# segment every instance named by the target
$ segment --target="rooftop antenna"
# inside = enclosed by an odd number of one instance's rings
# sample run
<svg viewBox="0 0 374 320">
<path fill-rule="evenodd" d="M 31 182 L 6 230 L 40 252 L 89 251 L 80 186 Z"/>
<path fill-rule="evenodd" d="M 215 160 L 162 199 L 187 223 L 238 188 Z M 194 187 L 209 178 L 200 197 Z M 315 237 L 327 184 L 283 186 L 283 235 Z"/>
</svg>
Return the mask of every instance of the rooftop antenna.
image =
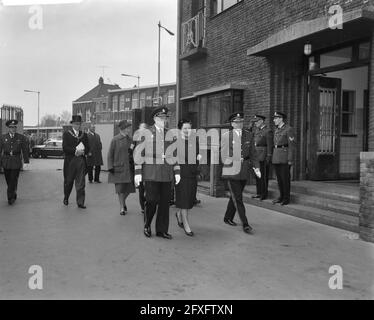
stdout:
<svg viewBox="0 0 374 320">
<path fill-rule="evenodd" d="M 97 67 L 102 69 L 102 78 L 105 79 L 105 69 L 108 68 L 109 68 L 109 66 L 101 65 L 103 66 L 99 66 Z"/>
</svg>

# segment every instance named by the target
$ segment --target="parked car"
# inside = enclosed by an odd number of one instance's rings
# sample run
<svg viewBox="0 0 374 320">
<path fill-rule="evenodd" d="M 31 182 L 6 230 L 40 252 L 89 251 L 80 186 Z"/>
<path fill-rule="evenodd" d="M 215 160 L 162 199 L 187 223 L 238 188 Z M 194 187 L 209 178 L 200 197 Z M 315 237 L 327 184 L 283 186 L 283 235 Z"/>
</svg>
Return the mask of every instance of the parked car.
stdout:
<svg viewBox="0 0 374 320">
<path fill-rule="evenodd" d="M 62 140 L 49 140 L 49 141 L 42 145 L 37 145 L 32 148 L 32 154 L 33 158 L 38 158 L 43 157 L 41 158 L 54 157 L 63 157 Z"/>
</svg>

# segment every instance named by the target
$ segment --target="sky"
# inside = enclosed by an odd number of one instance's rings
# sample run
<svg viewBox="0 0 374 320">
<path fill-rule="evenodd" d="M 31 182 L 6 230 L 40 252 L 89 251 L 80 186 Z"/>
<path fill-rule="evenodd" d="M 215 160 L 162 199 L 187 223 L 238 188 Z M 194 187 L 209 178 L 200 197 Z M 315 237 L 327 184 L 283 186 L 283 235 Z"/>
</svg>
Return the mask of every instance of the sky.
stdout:
<svg viewBox="0 0 374 320">
<path fill-rule="evenodd" d="M 24 125 L 37 125 L 37 94 L 25 93 L 24 90 L 40 91 L 40 118 L 46 114 L 59 114 L 66 109 L 71 112 L 72 102 L 97 85 L 99 77 L 103 75 L 105 83 L 117 84 L 123 88 L 132 87 L 137 84 L 137 78 L 122 77 L 121 72 L 140 76 L 140 86 L 157 84 L 158 34 L 158 22 L 176 34 L 177 30 L 177 0 L 84 0 L 80 3 L 52 5 L 42 5 L 42 15 L 38 15 L 36 11 L 29 12 L 31 6 L 3 6 L 0 1 L 0 105 L 5 104 L 18 105 L 24 108 Z M 176 48 L 177 38 L 169 35 L 166 31 L 161 30 L 161 83 L 176 82 Z M 34 29 L 37 24 L 42 25 L 42 29 Z M 42 16 L 42 24 L 35 18 Z M 104 72 L 99 66 L 106 66 Z"/>
</svg>

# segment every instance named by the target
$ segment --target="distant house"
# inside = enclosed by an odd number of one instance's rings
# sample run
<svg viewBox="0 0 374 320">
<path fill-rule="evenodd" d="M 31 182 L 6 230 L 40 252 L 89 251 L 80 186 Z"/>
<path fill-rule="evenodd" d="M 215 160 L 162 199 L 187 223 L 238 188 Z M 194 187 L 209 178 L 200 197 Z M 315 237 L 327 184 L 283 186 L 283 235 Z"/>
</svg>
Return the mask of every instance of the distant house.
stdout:
<svg viewBox="0 0 374 320">
<path fill-rule="evenodd" d="M 108 91 L 121 88 L 117 85 L 105 84 L 103 78 L 100 76 L 98 85 L 73 102 L 72 105 L 72 115 L 82 115 L 82 122 L 90 122 L 94 119 L 94 115 L 97 110 L 106 110 L 108 105 Z"/>
</svg>

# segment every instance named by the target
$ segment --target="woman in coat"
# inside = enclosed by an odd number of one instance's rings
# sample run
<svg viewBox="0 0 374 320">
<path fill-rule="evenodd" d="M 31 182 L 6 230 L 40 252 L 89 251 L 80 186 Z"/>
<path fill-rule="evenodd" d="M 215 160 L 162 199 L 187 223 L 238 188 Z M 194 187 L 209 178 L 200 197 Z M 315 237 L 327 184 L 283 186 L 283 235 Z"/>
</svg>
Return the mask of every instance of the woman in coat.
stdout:
<svg viewBox="0 0 374 320">
<path fill-rule="evenodd" d="M 131 148 L 132 140 L 130 136 L 129 128 L 132 125 L 125 120 L 121 120 L 118 126 L 121 132 L 113 138 L 108 153 L 108 169 L 109 173 L 108 178 L 108 183 L 114 183 L 116 192 L 118 195 L 120 206 L 120 214 L 123 215 L 127 214 L 126 199 L 130 193 L 135 193 L 135 188 L 133 180 L 134 175 L 133 170 L 132 150 Z"/>
<path fill-rule="evenodd" d="M 193 149 L 198 150 L 197 142 L 196 144 L 193 138 L 189 140 L 191 133 L 191 121 L 183 119 L 178 122 L 178 128 L 180 131 L 179 146 L 184 152 L 178 152 L 178 157 L 184 157 L 184 161 L 179 160 L 181 170 L 181 182 L 175 187 L 176 195 L 176 200 L 175 204 L 178 209 L 176 216 L 179 227 L 183 228 L 187 236 L 193 236 L 194 234 L 189 225 L 188 216 L 189 210 L 193 208 L 195 200 L 197 185 L 197 177 L 199 173 L 198 168 L 198 161 L 202 158 L 199 154 L 195 159 L 196 152 L 193 160 L 189 154 Z M 188 162 L 190 157 L 190 163 Z"/>
</svg>

